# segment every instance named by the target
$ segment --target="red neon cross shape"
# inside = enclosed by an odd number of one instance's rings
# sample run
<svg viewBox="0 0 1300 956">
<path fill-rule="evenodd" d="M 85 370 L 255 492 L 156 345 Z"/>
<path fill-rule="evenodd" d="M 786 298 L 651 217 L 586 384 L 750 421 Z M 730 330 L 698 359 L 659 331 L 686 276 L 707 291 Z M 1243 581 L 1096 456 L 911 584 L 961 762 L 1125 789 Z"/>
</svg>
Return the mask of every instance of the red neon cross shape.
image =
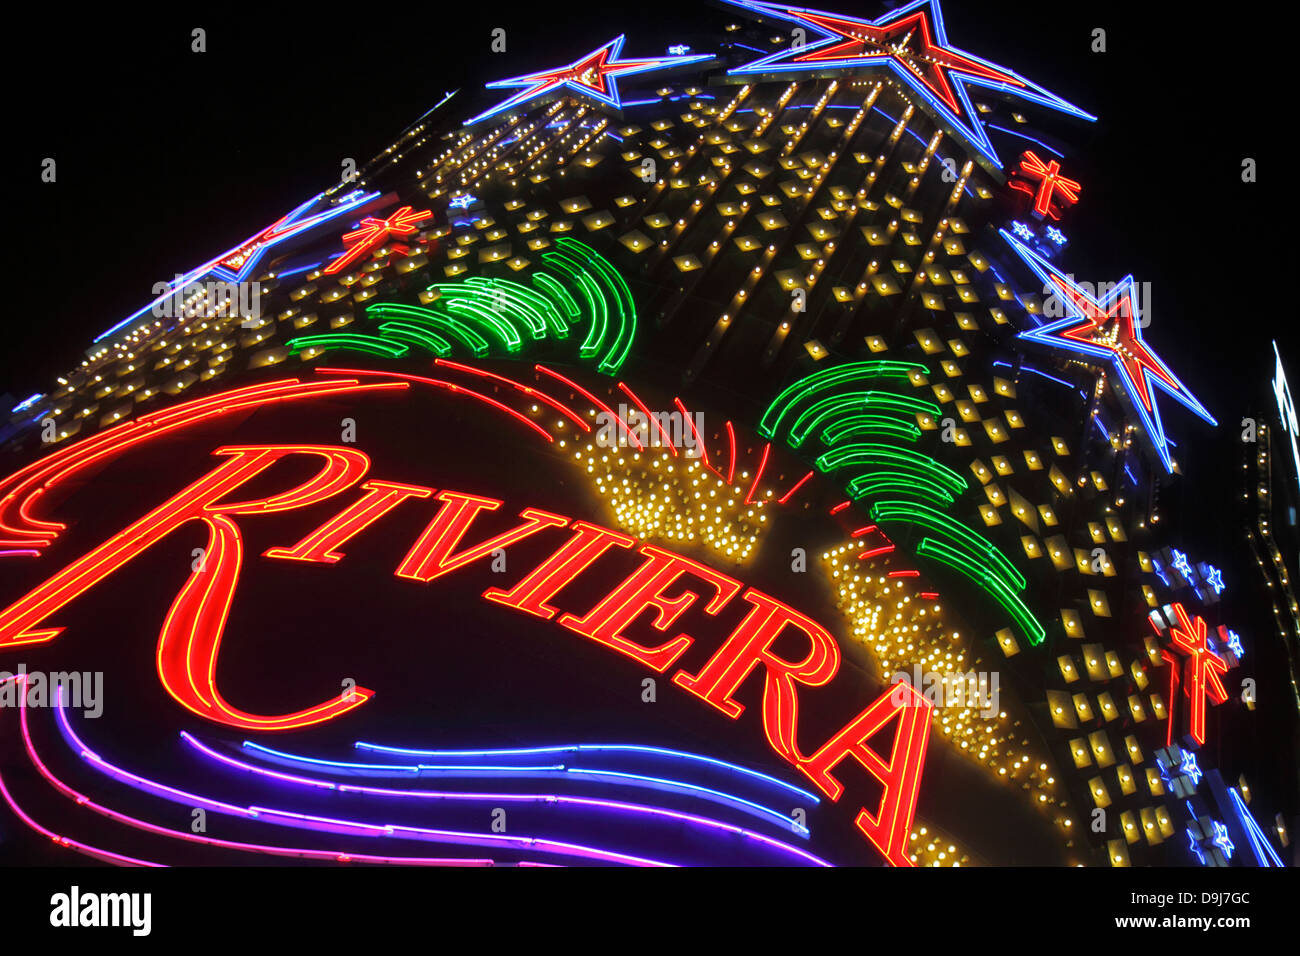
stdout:
<svg viewBox="0 0 1300 956">
<path fill-rule="evenodd" d="M 344 269 L 378 246 L 390 236 L 401 236 L 415 234 L 415 224 L 433 216 L 432 210 L 415 211 L 409 206 L 403 206 L 387 219 L 367 217 L 361 221 L 360 228 L 343 236 L 344 245 L 351 244 L 347 251 L 323 270 L 327 274 L 336 274 Z"/>
<path fill-rule="evenodd" d="M 1036 195 L 1034 210 L 1040 215 L 1049 216 L 1054 219 L 1060 218 L 1051 209 L 1052 200 L 1056 192 L 1060 192 L 1063 199 L 1071 203 L 1079 201 L 1080 183 L 1061 175 L 1061 167 L 1055 159 L 1045 163 L 1032 151 L 1026 151 L 1020 162 L 1020 168 L 1023 173 L 1040 181 Z"/>
<path fill-rule="evenodd" d="M 1174 647 L 1186 656 L 1184 688 L 1190 699 L 1189 710 L 1192 737 L 1202 746 L 1205 742 L 1206 696 L 1219 705 L 1227 701 L 1227 693 L 1218 675 L 1226 674 L 1229 668 L 1226 662 L 1208 648 L 1206 623 L 1200 616 L 1190 619 L 1181 602 L 1172 605 L 1179 624 L 1169 630 Z"/>
</svg>

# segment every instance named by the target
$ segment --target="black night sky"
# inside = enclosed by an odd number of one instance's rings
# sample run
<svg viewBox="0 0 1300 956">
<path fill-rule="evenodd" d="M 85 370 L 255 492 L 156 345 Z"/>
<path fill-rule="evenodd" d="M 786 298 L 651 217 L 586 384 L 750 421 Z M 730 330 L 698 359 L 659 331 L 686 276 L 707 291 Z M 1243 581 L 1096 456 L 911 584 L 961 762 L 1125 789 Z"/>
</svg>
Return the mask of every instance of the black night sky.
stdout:
<svg viewBox="0 0 1300 956">
<path fill-rule="evenodd" d="M 629 37 L 625 55 L 658 55 L 675 42 L 707 47 L 706 31 L 733 18 L 704 0 L 699 3 L 660 2 L 611 14 L 604 5 L 585 3 L 478 11 L 430 9 L 426 26 L 414 28 L 396 13 L 357 18 L 322 17 L 318 8 L 180 14 L 94 23 L 70 34 L 57 16 L 33 27 L 31 47 L 60 51 L 55 67 L 14 104 L 20 113 L 18 261 L 23 276 L 0 355 L 0 391 L 18 398 L 50 390 L 54 377 L 75 366 L 94 337 L 148 301 L 151 287 L 239 242 L 337 180 L 344 156 L 365 162 L 453 88 L 458 116 L 487 106 L 481 83 L 561 64 L 623 32 Z M 1190 49 L 1202 46 L 1201 22 L 1118 2 L 1054 6 L 1010 0 L 946 2 L 947 33 L 953 44 L 1013 68 L 1101 118 L 1071 129 L 1085 199 L 1071 215 L 1069 269 L 1103 282 L 1131 274 L 1153 288 L 1147 336 L 1164 359 L 1224 425 L 1212 431 L 1174 404 L 1164 417 L 1187 473 L 1199 476 L 1195 499 L 1185 503 L 1184 543 L 1221 551 L 1240 546 L 1239 530 L 1225 510 L 1204 503 L 1229 501 L 1238 491 L 1240 417 L 1268 412 L 1273 338 L 1289 349 L 1270 269 L 1284 187 L 1272 100 L 1258 94 L 1272 78 L 1258 59 L 1239 58 L 1212 71 L 1196 69 Z M 1258 160 L 1259 183 L 1241 183 L 1242 157 Z M 207 29 L 207 53 L 190 53 L 190 30 Z M 58 160 L 57 184 L 39 181 L 44 157 Z M 494 27 L 507 29 L 507 53 L 489 51 Z M 1093 29 L 1106 29 L 1107 53 L 1091 53 Z M 1185 483 L 1176 483 L 1165 505 L 1176 512 Z M 879 5 L 863 3 L 844 12 L 874 15 Z"/>
</svg>

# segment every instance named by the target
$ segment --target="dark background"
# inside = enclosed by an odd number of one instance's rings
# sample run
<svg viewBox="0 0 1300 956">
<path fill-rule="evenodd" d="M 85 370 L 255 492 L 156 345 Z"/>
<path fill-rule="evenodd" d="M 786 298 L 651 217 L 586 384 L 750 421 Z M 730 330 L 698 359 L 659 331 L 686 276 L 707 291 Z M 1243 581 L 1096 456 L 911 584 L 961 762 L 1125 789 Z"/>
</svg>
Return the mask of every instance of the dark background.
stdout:
<svg viewBox="0 0 1300 956">
<path fill-rule="evenodd" d="M 737 17 L 710 3 L 658 2 L 610 9 L 590 2 L 476 10 L 471 6 L 334 17 L 309 4 L 128 17 L 80 18 L 74 30 L 60 13 L 38 13 L 22 43 L 49 63 L 8 102 L 19 206 L 9 228 L 22 274 L 0 356 L 0 389 L 21 398 L 49 388 L 54 376 L 77 364 L 91 339 L 149 301 L 151 287 L 234 245 L 337 180 L 344 156 L 365 162 L 451 89 L 462 88 L 450 111 L 469 116 L 491 101 L 479 94 L 487 81 L 560 64 L 624 31 L 627 56 L 652 55 L 679 41 L 708 48 L 694 32 Z M 1254 388 L 1267 370 L 1280 317 L 1266 266 L 1280 233 L 1267 224 L 1285 185 L 1269 57 L 1211 58 L 1210 42 L 1232 43 L 1231 29 L 1218 38 L 1203 18 L 1173 14 L 1171 5 L 1104 1 L 1077 7 L 1004 0 L 950 2 L 944 5 L 949 38 L 957 46 L 1011 67 L 1100 117 L 1100 123 L 1076 130 L 1085 189 L 1068 234 L 1097 277 L 1134 275 L 1154 283 L 1152 338 L 1168 362 L 1213 411 L 1236 392 Z M 1260 183 L 1242 184 L 1239 166 L 1246 155 L 1259 160 Z M 841 0 L 842 12 L 874 17 L 882 4 Z M 207 29 L 207 53 L 190 53 L 190 29 Z M 507 29 L 507 53 L 490 53 L 490 30 Z M 1106 28 L 1108 53 L 1090 53 L 1091 30 Z M 57 184 L 39 181 L 44 157 L 58 160 Z"/>
</svg>

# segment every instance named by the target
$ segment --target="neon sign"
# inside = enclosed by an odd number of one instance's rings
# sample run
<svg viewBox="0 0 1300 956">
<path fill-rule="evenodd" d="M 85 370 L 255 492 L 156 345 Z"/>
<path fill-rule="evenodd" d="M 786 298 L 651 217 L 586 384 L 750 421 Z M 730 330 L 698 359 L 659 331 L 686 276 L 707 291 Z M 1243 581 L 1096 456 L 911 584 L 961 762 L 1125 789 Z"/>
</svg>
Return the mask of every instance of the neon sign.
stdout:
<svg viewBox="0 0 1300 956">
<path fill-rule="evenodd" d="M 1093 358 L 1112 367 L 1129 402 L 1141 418 L 1145 432 L 1165 469 L 1172 474 L 1174 468 L 1155 396 L 1156 391 L 1162 391 L 1211 425 L 1217 425 L 1215 419 L 1145 342 L 1142 329 L 1146 323 L 1139 312 L 1133 276 L 1126 276 L 1105 296 L 1096 297 L 1003 229 L 1001 235 L 1032 270 L 1065 304 L 1067 316 L 1021 333 L 1019 338 Z"/>
<path fill-rule="evenodd" d="M 1297 417 L 1296 405 L 1291 394 L 1276 341 L 1273 344 L 1276 362 L 1274 378 L 1272 384 L 1278 410 L 1279 419 L 1290 440 L 1298 486 L 1300 484 L 1300 421 Z"/>
<path fill-rule="evenodd" d="M 565 92 L 580 94 L 616 110 L 622 107 L 617 81 L 619 77 L 666 69 L 712 59 L 710 55 L 667 56 L 624 60 L 619 58 L 626 36 L 620 35 L 570 64 L 558 68 L 487 83 L 488 89 L 519 88 L 519 92 L 486 111 L 466 121 L 466 127 L 501 114 L 528 102 L 550 97 Z"/>
<path fill-rule="evenodd" d="M 1226 702 L 1228 696 L 1219 676 L 1229 671 L 1229 664 L 1209 648 L 1206 622 L 1200 617 L 1190 618 L 1182 603 L 1171 605 L 1178 623 L 1169 629 L 1173 646 L 1187 658 L 1184 667 L 1184 687 L 1189 699 L 1189 720 L 1191 736 L 1201 745 L 1205 744 L 1206 697 L 1218 705 Z"/>
<path fill-rule="evenodd" d="M 1045 162 L 1031 150 L 1025 150 L 1020 161 L 1020 173 L 1039 181 L 1036 189 L 1028 184 L 1017 181 L 1008 184 L 1012 187 L 1030 193 L 1034 198 L 1034 211 L 1039 215 L 1059 220 L 1059 214 L 1052 203 L 1059 191 L 1063 203 L 1078 203 L 1081 184 L 1062 175 L 1059 162 L 1053 159 Z"/>
<path fill-rule="evenodd" d="M 174 597 L 160 632 L 156 658 L 160 681 L 167 694 L 188 710 L 221 725 L 259 731 L 282 731 L 323 724 L 365 704 L 376 692 L 363 686 L 294 712 L 267 716 L 238 710 L 223 698 L 216 677 L 223 636 L 245 562 L 242 522 L 259 515 L 294 511 L 357 491 L 361 493 L 295 544 L 269 548 L 263 558 L 338 565 L 348 542 L 394 510 L 433 506 L 433 513 L 393 572 L 397 578 L 429 582 L 532 536 L 568 531 L 553 552 L 510 588 L 489 588 L 483 599 L 549 621 L 659 673 L 666 673 L 697 640 L 685 631 L 668 636 L 683 613 L 699 599 L 711 617 L 736 600 L 749 607 L 743 619 L 694 673 L 677 669 L 672 684 L 734 721 L 747 709 L 737 697 L 743 684 L 761 673 L 763 688 L 758 715 L 769 746 L 835 802 L 847 791 L 836 771 L 849 758 L 883 789 L 874 809 L 863 806 L 854 823 L 861 833 L 892 865 L 911 866 L 906 852 L 929 736 L 931 705 L 914 690 L 887 689 L 819 747 L 805 753 L 798 736 L 800 694 L 832 682 L 841 667 L 839 644 L 827 629 L 783 601 L 690 559 L 610 529 L 534 508 L 521 509 L 517 526 L 476 543 L 465 543 L 483 514 L 499 510 L 505 502 L 485 496 L 374 478 L 369 457 L 352 447 L 298 444 L 226 445 L 213 451 L 220 461 L 210 470 L 0 611 L 0 650 L 53 641 L 63 630 L 49 619 L 73 601 L 189 523 L 200 523 L 209 531 L 205 557 Z M 46 458 L 0 483 L 0 530 L 33 532 L 24 523 L 43 528 L 47 544 L 63 526 L 34 520 L 28 508 L 44 491 L 150 436 L 127 424 L 56 454 L 52 471 Z M 168 411 L 185 426 L 240 408 L 323 394 L 410 388 L 419 378 L 370 373 L 381 381 L 364 384 L 353 378 L 314 383 L 286 381 L 230 391 Z M 611 549 L 636 550 L 642 564 L 586 611 L 550 604 L 565 585 L 583 574 Z M 248 498 L 242 490 L 281 461 L 314 461 L 317 473 L 296 484 Z M 657 612 L 651 626 L 668 639 L 652 647 L 624 633 L 648 609 Z M 871 747 L 871 738 L 897 723 L 894 740 L 886 755 Z M 806 647 L 801 656 L 788 652 L 793 639 Z"/>
<path fill-rule="evenodd" d="M 343 241 L 348 247 L 344 253 L 330 263 L 323 271 L 327 274 L 337 274 L 383 243 L 390 236 L 409 236 L 416 232 L 415 224 L 433 217 L 432 210 L 414 210 L 409 206 L 402 206 L 391 216 L 384 219 L 367 217 L 362 220 L 359 228 L 343 235 Z"/>
<path fill-rule="evenodd" d="M 1091 122 L 1096 118 L 1054 94 L 1007 69 L 956 48 L 948 42 L 939 0 L 915 0 L 873 21 L 821 11 L 753 0 L 726 0 L 760 18 L 781 20 L 799 27 L 820 38 L 805 45 L 783 49 L 728 71 L 732 75 L 795 73 L 825 75 L 827 71 L 885 67 L 937 112 L 944 122 L 968 141 L 984 159 L 1001 169 L 1002 164 L 972 106 L 966 86 L 977 86 L 1016 96 Z"/>
</svg>

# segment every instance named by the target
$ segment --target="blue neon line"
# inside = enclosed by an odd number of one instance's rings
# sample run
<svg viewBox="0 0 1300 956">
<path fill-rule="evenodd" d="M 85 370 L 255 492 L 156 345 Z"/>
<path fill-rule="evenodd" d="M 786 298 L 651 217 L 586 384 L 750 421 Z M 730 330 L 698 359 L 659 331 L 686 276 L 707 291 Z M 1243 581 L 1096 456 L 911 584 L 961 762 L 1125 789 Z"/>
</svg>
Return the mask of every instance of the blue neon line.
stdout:
<svg viewBox="0 0 1300 956">
<path fill-rule="evenodd" d="M 293 270 L 277 273 L 277 277 L 280 278 L 291 276 L 303 273 L 319 267 L 320 263 L 316 262 Z"/>
<path fill-rule="evenodd" d="M 1028 140 L 1040 146 L 1060 158 L 1064 158 L 1064 154 L 1055 149 L 1042 141 L 1023 133 L 1014 130 L 1003 128 L 991 123 L 984 123 L 986 127 L 992 129 Z"/>
<path fill-rule="evenodd" d="M 1264 867 L 1284 867 L 1285 865 L 1273 849 L 1262 829 L 1249 811 L 1236 788 L 1228 787 L 1227 790 L 1250 841 L 1259 866 Z M 1265 852 L 1261 853 L 1261 847 Z"/>
<path fill-rule="evenodd" d="M 593 779 L 600 778 L 612 783 L 703 796 L 714 801 L 779 822 L 785 828 L 806 837 L 809 831 L 786 814 L 738 796 L 687 782 L 645 775 L 563 765 L 519 767 L 494 767 L 423 765 L 367 765 L 305 757 L 276 751 L 246 740 L 243 746 L 264 756 L 273 762 L 291 765 L 303 763 L 318 767 L 335 768 L 332 772 L 345 774 L 354 773 L 364 776 L 403 776 L 413 773 L 417 776 L 441 776 L 464 777 L 487 776 L 519 777 L 584 776 Z"/>
<path fill-rule="evenodd" d="M 820 798 L 814 794 L 770 775 L 720 759 L 694 753 L 649 746 L 609 744 L 584 744 L 489 750 L 422 750 L 392 747 L 359 741 L 355 743 L 356 749 L 374 752 L 417 757 L 458 757 L 527 755 L 549 753 L 610 752 L 647 753 L 705 763 L 750 776 L 785 789 L 814 802 L 820 802 Z"/>
</svg>

